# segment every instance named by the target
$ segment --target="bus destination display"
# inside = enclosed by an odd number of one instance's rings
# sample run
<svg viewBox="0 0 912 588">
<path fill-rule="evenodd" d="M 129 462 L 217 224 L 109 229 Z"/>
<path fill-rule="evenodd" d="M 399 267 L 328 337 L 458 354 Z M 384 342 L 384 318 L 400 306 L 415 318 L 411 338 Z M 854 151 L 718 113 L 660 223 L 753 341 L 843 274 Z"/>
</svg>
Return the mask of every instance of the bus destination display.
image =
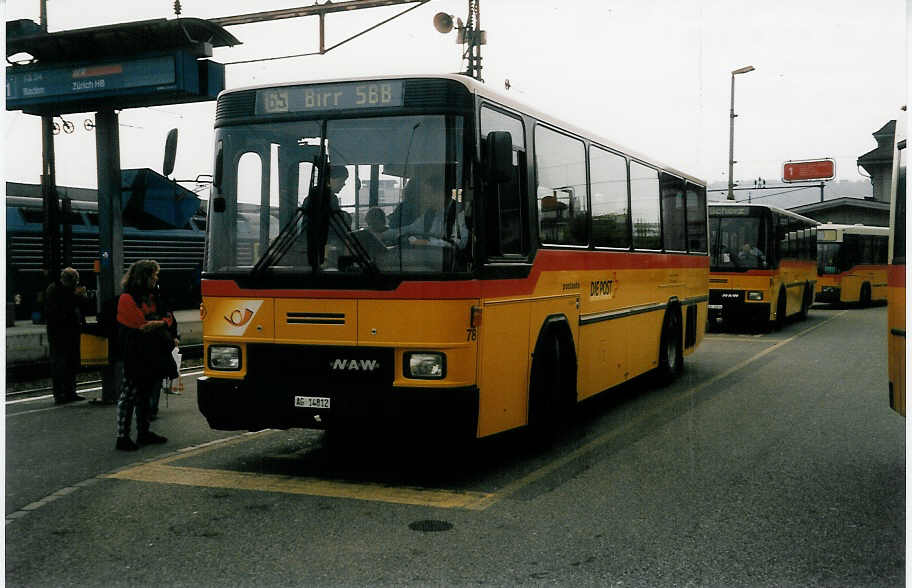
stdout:
<svg viewBox="0 0 912 588">
<path fill-rule="evenodd" d="M 325 84 L 313 86 L 298 86 L 264 89 L 257 91 L 256 114 L 272 114 L 296 112 L 316 112 L 333 111 L 341 109 L 351 109 L 385 107 L 397 107 L 402 105 L 403 87 L 402 81 L 392 81 L 334 84 Z"/>
</svg>

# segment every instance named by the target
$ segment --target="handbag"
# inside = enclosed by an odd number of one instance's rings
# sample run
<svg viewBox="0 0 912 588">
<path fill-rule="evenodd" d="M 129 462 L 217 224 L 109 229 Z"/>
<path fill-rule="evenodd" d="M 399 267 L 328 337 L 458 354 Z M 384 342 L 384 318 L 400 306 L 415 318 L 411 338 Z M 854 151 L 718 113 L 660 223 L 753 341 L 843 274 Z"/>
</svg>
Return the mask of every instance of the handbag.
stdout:
<svg viewBox="0 0 912 588">
<path fill-rule="evenodd" d="M 179 348 L 175 346 L 171 352 L 171 356 L 176 368 L 177 376 L 168 380 L 168 385 L 165 389 L 166 393 L 171 394 L 178 395 L 182 393 L 184 389 L 183 381 L 180 372 L 182 360 L 182 355 Z"/>
</svg>

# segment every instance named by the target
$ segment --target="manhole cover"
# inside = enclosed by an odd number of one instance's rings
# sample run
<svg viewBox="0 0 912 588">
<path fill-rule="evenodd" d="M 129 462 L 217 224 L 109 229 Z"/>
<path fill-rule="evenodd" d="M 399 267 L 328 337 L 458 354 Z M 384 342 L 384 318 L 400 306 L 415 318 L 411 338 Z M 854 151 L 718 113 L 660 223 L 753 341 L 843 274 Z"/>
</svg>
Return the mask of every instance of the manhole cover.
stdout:
<svg viewBox="0 0 912 588">
<path fill-rule="evenodd" d="M 410 530 L 425 532 L 437 532 L 446 531 L 452 529 L 453 525 L 447 521 L 433 520 L 423 520 L 410 523 L 409 526 Z"/>
</svg>

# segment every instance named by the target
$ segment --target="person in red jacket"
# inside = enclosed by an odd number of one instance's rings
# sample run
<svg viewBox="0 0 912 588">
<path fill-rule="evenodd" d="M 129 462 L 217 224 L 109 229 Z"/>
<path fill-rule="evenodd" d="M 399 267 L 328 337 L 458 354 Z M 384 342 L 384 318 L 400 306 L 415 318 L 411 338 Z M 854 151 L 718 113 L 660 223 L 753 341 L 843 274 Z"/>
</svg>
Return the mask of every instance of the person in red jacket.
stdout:
<svg viewBox="0 0 912 588">
<path fill-rule="evenodd" d="M 167 439 L 150 431 L 151 397 L 159 390 L 163 378 L 172 376 L 176 368 L 170 354 L 174 342 L 169 328 L 174 320 L 169 316 L 161 317 L 161 303 L 158 299 L 156 286 L 159 272 L 159 264 L 153 260 L 141 260 L 132 264 L 122 280 L 123 292 L 118 300 L 117 319 L 121 335 L 119 339 L 123 347 L 124 369 L 123 385 L 117 405 L 117 433 L 116 450 L 135 451 L 139 445 L 166 443 Z M 136 442 L 131 441 L 130 432 L 134 410 L 136 414 L 137 430 Z"/>
</svg>

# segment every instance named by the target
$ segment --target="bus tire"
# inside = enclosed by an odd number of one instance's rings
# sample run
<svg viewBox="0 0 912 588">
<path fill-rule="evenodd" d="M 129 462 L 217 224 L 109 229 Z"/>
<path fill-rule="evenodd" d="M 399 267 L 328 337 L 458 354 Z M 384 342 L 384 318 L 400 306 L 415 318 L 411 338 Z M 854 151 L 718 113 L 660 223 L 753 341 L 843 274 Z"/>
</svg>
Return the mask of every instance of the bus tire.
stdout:
<svg viewBox="0 0 912 588">
<path fill-rule="evenodd" d="M 798 316 L 799 320 L 803 321 L 807 319 L 809 309 L 812 303 L 811 299 L 813 295 L 811 287 L 809 283 L 805 283 L 804 292 L 802 300 L 802 304 L 801 309 Z"/>
<path fill-rule="evenodd" d="M 530 376 L 529 399 L 529 429 L 537 440 L 549 440 L 568 420 L 575 402 L 575 360 L 572 340 L 565 327 L 547 324 L 542 330 L 534 351 Z"/>
<path fill-rule="evenodd" d="M 668 384 L 675 380 L 683 370 L 683 350 L 681 338 L 682 331 L 680 311 L 678 307 L 670 307 L 666 313 L 661 334 L 660 341 L 657 375 L 661 384 Z"/>
<path fill-rule="evenodd" d="M 773 325 L 775 331 L 780 331 L 784 326 L 786 321 L 787 305 L 787 297 L 785 289 L 781 288 L 778 295 L 776 317 Z"/>
<path fill-rule="evenodd" d="M 871 303 L 871 287 L 869 282 L 863 283 L 860 291 L 859 300 L 859 306 L 863 308 L 868 307 Z"/>
</svg>

